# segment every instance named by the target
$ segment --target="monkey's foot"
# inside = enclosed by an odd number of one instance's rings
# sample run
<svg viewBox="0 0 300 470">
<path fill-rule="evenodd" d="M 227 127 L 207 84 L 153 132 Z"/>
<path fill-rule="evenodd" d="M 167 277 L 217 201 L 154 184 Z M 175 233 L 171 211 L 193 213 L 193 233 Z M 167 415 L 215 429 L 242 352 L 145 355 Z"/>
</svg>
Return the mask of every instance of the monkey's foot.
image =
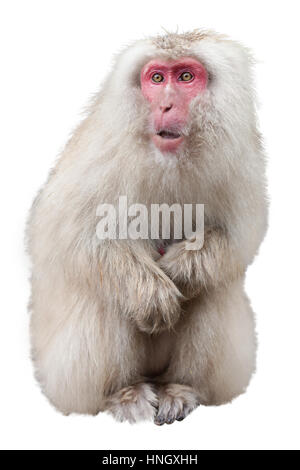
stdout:
<svg viewBox="0 0 300 470">
<path fill-rule="evenodd" d="M 199 402 L 196 392 L 191 387 L 178 384 L 159 385 L 158 394 L 158 398 L 159 402 L 158 406 L 158 410 L 154 420 L 155 424 L 159 425 L 168 424 L 172 424 L 176 420 L 181 421 L 198 406 Z"/>
<path fill-rule="evenodd" d="M 144 383 L 140 383 L 135 385 L 129 386 L 122 389 L 107 399 L 105 410 L 116 418 L 115 419 L 121 422 L 127 421 L 131 423 L 148 420 L 153 420 L 157 409 L 157 397 L 151 385 Z"/>
</svg>

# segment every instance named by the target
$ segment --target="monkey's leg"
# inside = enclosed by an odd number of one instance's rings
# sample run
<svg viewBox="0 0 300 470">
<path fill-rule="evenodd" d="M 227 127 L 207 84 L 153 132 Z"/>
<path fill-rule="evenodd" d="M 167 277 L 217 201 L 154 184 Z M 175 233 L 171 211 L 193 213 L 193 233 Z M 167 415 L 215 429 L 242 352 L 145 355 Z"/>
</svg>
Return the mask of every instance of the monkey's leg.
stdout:
<svg viewBox="0 0 300 470">
<path fill-rule="evenodd" d="M 166 386 L 159 389 L 159 407 L 156 419 L 157 424 L 169 423 L 177 419 L 182 419 L 199 404 L 212 405 L 218 405 L 228 402 L 245 391 L 255 367 L 256 345 L 254 320 L 252 311 L 247 298 L 243 291 L 242 281 L 237 281 L 229 286 L 206 294 L 203 298 L 196 298 L 185 305 L 185 312 L 177 329 L 177 340 L 174 344 L 174 348 L 171 362 L 167 371 L 160 380 Z"/>
<path fill-rule="evenodd" d="M 71 288 L 57 282 L 54 296 L 45 285 L 34 288 L 33 297 L 31 330 L 34 360 L 38 379 L 46 396 L 61 411 L 66 414 L 73 412 L 95 414 L 108 408 L 119 419 L 128 419 L 132 421 L 140 419 L 153 418 L 155 410 L 152 404 L 155 402 L 155 396 L 150 385 L 141 383 L 141 373 L 146 354 L 144 334 L 139 332 L 135 326 L 102 303 L 98 296 L 91 291 L 72 292 Z M 133 390 L 130 401 L 130 393 L 118 392 L 124 387 L 131 386 L 139 383 Z"/>
</svg>

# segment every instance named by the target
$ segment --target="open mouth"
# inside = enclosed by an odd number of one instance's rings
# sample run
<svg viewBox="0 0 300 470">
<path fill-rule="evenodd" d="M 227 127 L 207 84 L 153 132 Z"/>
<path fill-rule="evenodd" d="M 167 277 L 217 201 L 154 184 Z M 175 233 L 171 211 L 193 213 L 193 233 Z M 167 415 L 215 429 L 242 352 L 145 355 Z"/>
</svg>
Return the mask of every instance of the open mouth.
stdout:
<svg viewBox="0 0 300 470">
<path fill-rule="evenodd" d="M 184 140 L 184 136 L 177 131 L 172 129 L 162 129 L 152 136 L 153 141 L 156 146 L 160 151 L 170 153 L 176 152 L 180 147 Z"/>
<path fill-rule="evenodd" d="M 177 132 L 169 130 L 162 130 L 156 134 L 161 137 L 161 138 L 170 140 L 175 139 L 177 139 L 181 137 L 181 135 Z"/>
</svg>

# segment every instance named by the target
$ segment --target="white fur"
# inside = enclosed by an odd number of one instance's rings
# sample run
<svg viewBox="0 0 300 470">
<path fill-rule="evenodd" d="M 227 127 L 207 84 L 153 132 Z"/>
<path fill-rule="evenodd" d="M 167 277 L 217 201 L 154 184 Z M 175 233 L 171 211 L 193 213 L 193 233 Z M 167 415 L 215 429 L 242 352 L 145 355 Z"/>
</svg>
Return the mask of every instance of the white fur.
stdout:
<svg viewBox="0 0 300 470">
<path fill-rule="evenodd" d="M 28 227 L 29 248 L 33 264 L 32 282 L 31 323 L 32 349 L 37 375 L 43 390 L 53 404 L 63 412 L 95 413 L 107 408 L 107 399 L 124 388 L 140 382 L 147 375 L 163 376 L 158 380 L 191 387 L 202 403 L 217 404 L 228 401 L 245 390 L 255 366 L 255 342 L 253 314 L 243 291 L 243 281 L 247 265 L 252 262 L 266 230 L 265 163 L 256 121 L 250 54 L 241 45 L 213 33 L 192 32 L 184 35 L 172 34 L 137 42 L 118 56 L 113 70 L 90 106 L 87 116 L 74 133 L 33 206 Z M 207 91 L 192 102 L 190 124 L 186 130 L 187 143 L 183 151 L 175 157 L 162 155 L 149 144 L 148 106 L 141 94 L 139 76 L 142 66 L 154 57 L 176 58 L 182 56 L 196 57 L 207 69 L 210 78 Z M 207 233 L 203 249 L 197 253 L 186 253 L 184 241 L 170 247 L 166 255 L 158 263 L 154 245 L 151 241 L 99 241 L 96 236 L 96 208 L 101 203 L 117 204 L 119 195 L 127 195 L 129 203 L 180 203 L 204 203 Z M 135 419 L 145 416 L 139 408 Z M 143 399 L 147 399 L 145 388 L 141 388 Z M 118 406 L 117 419 L 122 419 Z M 189 298 L 184 304 L 182 294 Z"/>
</svg>

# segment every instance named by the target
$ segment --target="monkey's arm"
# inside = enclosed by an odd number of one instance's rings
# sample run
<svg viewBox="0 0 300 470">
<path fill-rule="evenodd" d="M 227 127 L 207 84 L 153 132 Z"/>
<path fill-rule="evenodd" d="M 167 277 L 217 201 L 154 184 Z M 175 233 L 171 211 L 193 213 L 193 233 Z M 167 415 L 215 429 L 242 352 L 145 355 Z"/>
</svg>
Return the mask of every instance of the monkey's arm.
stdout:
<svg viewBox="0 0 300 470">
<path fill-rule="evenodd" d="M 125 241 L 110 242 L 106 248 L 102 248 L 101 263 L 101 283 L 103 288 L 108 294 L 108 301 L 112 303 L 114 308 L 131 320 L 135 321 L 139 329 L 148 333 L 156 333 L 164 329 L 170 329 L 178 319 L 181 311 L 180 303 L 184 298 L 173 282 L 159 267 L 143 244 L 138 241 L 132 243 Z"/>
<path fill-rule="evenodd" d="M 187 250 L 189 242 L 185 240 L 174 244 L 169 247 L 165 255 L 161 257 L 158 263 L 162 269 L 174 282 L 186 298 L 191 298 L 196 296 L 204 290 L 208 290 L 231 281 L 239 276 L 246 268 L 238 258 L 237 254 L 224 231 L 218 228 L 213 228 L 206 231 L 204 237 L 204 243 L 202 248 L 198 250 Z"/>
</svg>

